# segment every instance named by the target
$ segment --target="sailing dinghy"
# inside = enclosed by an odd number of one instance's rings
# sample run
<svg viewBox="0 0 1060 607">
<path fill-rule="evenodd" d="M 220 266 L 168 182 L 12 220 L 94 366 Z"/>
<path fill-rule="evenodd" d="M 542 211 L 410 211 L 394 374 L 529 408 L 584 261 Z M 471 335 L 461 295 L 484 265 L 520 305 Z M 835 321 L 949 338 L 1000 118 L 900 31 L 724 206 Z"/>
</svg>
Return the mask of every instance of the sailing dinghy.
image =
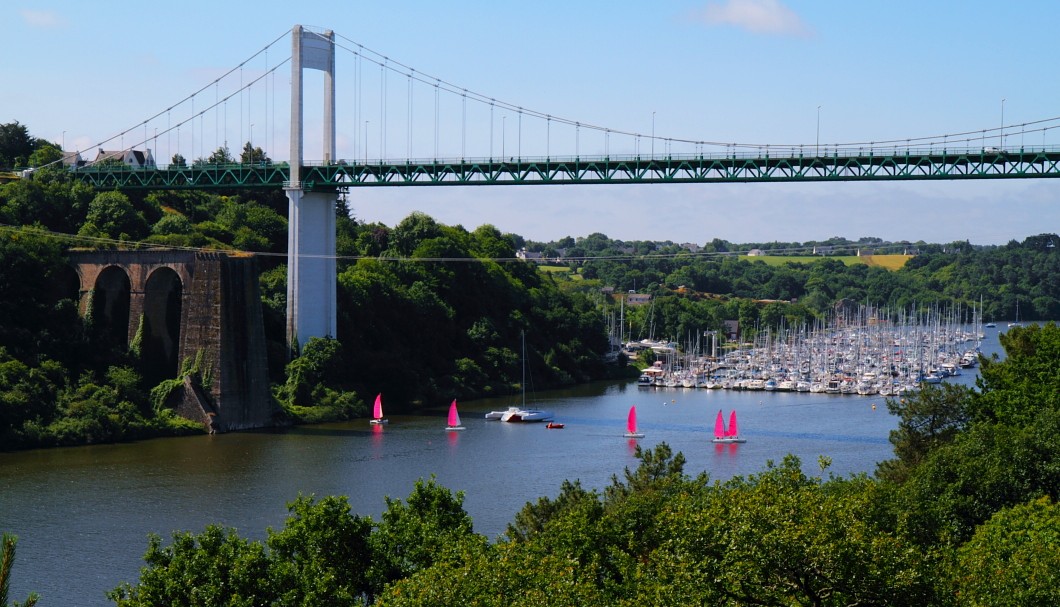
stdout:
<svg viewBox="0 0 1060 607">
<path fill-rule="evenodd" d="M 634 404 L 630 409 L 627 418 L 627 431 L 623 436 L 627 438 L 643 438 L 644 434 L 638 432 L 637 425 L 636 409 Z"/>
<path fill-rule="evenodd" d="M 466 429 L 461 423 L 457 408 L 457 403 L 455 399 L 451 403 L 449 410 L 446 431 L 461 431 Z"/>
<path fill-rule="evenodd" d="M 740 443 L 745 443 L 746 439 L 740 437 L 739 434 L 736 413 L 734 409 L 731 413 L 728 427 L 727 429 L 724 421 L 723 412 L 719 409 L 715 424 L 713 443 L 725 444 Z"/>
<path fill-rule="evenodd" d="M 373 425 L 387 424 L 388 420 L 382 416 L 383 414 L 381 398 L 381 392 L 376 398 L 373 407 L 373 416 L 369 423 Z"/>
</svg>

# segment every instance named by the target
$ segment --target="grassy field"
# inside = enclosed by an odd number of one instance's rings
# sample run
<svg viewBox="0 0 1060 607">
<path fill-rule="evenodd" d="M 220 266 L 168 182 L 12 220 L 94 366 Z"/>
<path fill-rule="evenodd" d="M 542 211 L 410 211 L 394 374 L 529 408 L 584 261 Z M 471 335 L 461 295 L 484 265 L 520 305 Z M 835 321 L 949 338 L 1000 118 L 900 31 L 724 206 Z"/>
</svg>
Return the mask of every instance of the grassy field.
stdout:
<svg viewBox="0 0 1060 607">
<path fill-rule="evenodd" d="M 555 266 L 543 265 L 539 265 L 539 270 L 555 275 L 566 275 L 566 277 L 572 280 L 582 280 L 583 278 L 580 273 L 571 270 L 568 266 L 562 265 Z"/>
<path fill-rule="evenodd" d="M 881 267 L 892 271 L 901 268 L 913 256 L 898 254 L 889 254 L 887 255 L 837 256 L 824 257 L 820 256 L 771 256 L 767 255 L 751 257 L 742 256 L 741 259 L 749 261 L 762 261 L 769 265 L 777 266 L 788 263 L 811 263 L 825 259 L 836 259 L 847 265 L 862 264 Z"/>
</svg>

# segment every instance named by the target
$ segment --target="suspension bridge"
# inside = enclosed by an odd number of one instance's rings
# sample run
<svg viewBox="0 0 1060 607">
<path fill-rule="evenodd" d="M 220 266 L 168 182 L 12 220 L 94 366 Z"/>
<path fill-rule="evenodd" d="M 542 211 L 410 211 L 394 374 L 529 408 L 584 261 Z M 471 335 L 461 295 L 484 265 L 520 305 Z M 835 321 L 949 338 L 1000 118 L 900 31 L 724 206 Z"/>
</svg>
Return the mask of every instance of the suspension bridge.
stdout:
<svg viewBox="0 0 1060 607">
<path fill-rule="evenodd" d="M 93 146 L 99 150 L 96 160 L 63 158 L 77 179 L 100 189 L 284 189 L 289 200 L 288 301 L 288 340 L 295 348 L 302 339 L 336 334 L 335 203 L 339 191 L 356 187 L 670 183 L 881 181 L 1044 178 L 1060 176 L 1060 146 L 1046 146 L 1047 132 L 1060 126 L 1060 117 L 1019 124 L 991 128 L 923 137 L 838 143 L 762 144 L 657 136 L 654 131 L 641 133 L 565 118 L 492 97 L 426 74 L 330 31 L 294 26 L 234 68 L 168 108 Z M 321 145 L 318 159 L 304 159 L 304 71 L 323 72 L 323 93 L 309 98 L 322 102 L 321 135 L 308 137 Z M 337 106 L 336 53 L 351 65 L 349 95 Z M 135 162 L 114 160 L 127 150 L 140 149 L 160 154 L 170 162 Z M 276 76 L 290 70 L 290 92 L 277 95 Z M 246 142 L 237 158 L 229 151 L 229 140 Z M 338 154 L 336 123 L 343 125 L 343 154 Z M 1023 144 L 1029 138 L 1042 137 L 1040 146 Z M 338 122 L 335 109 L 345 112 Z"/>
</svg>

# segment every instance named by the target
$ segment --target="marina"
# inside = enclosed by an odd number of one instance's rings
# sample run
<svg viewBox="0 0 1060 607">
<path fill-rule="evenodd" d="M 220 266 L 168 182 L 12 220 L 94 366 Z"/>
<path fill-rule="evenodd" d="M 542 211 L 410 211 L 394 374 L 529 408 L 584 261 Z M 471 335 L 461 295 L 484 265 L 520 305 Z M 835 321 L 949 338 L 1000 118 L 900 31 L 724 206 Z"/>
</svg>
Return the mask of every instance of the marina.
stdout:
<svg viewBox="0 0 1060 607">
<path fill-rule="evenodd" d="M 917 390 L 924 383 L 932 384 L 955 377 L 977 365 L 985 330 L 975 312 L 970 323 L 958 322 L 959 312 L 934 312 L 921 315 L 888 314 L 872 308 L 858 309 L 849 315 L 838 316 L 829 325 L 778 332 L 761 331 L 754 343 L 741 344 L 715 355 L 700 355 L 698 344 L 683 351 L 676 344 L 645 341 L 627 345 L 627 349 L 652 353 L 657 359 L 638 377 L 638 386 L 646 388 L 686 388 L 892 396 Z"/>
</svg>

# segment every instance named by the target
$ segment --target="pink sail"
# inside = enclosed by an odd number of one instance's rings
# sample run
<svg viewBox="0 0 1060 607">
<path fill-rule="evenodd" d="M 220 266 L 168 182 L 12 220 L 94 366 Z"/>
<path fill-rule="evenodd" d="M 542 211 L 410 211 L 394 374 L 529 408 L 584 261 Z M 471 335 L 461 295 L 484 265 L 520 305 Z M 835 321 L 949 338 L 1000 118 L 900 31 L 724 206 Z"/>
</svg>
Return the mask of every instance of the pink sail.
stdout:
<svg viewBox="0 0 1060 607">
<path fill-rule="evenodd" d="M 726 436 L 724 420 L 723 413 L 720 409 L 716 418 L 714 433 L 715 438 L 722 438 Z"/>
<path fill-rule="evenodd" d="M 457 409 L 457 403 L 455 399 L 451 403 L 448 414 L 448 426 L 453 427 L 460 426 L 460 418 Z"/>
<path fill-rule="evenodd" d="M 725 436 L 730 437 L 735 437 L 739 436 L 736 413 L 734 409 L 731 413 L 730 418 L 728 430 L 726 431 Z"/>
<path fill-rule="evenodd" d="M 377 419 L 381 419 L 383 417 L 381 397 L 381 393 L 377 395 L 374 403 L 373 412 L 373 418 Z"/>
<path fill-rule="evenodd" d="M 637 425 L 636 412 L 635 405 L 630 408 L 627 419 L 627 432 L 630 434 L 637 434 Z"/>
</svg>

